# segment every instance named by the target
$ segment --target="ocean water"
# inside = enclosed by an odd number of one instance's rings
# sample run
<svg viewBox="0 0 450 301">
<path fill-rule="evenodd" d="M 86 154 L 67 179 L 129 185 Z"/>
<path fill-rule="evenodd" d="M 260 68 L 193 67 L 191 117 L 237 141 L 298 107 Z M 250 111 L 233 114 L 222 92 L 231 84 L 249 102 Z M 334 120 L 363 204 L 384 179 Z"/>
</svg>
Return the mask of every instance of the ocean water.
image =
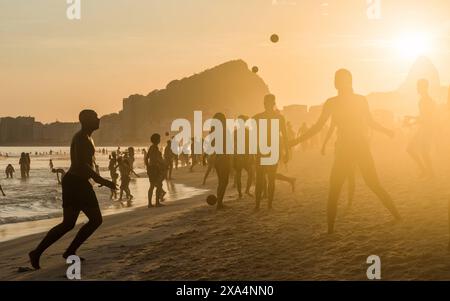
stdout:
<svg viewBox="0 0 450 301">
<path fill-rule="evenodd" d="M 0 147 L 0 173 L 1 171 L 0 182 L 7 197 L 0 196 L 0 225 L 19 223 L 53 218 L 62 216 L 61 186 L 57 181 L 56 175 L 50 171 L 49 160 L 52 159 L 54 168 L 62 168 L 66 170 L 70 167 L 69 147 Z M 147 205 L 147 194 L 149 183 L 144 167 L 143 156 L 140 151 L 136 151 L 134 167 L 135 172 L 141 177 L 133 177 L 130 184 L 130 188 L 134 198 L 131 204 L 110 200 L 110 192 L 108 188 L 94 186 L 103 214 L 115 214 Z M 165 185 L 164 189 L 168 192 L 165 198 L 167 203 L 202 194 L 207 191 L 180 184 Z M 21 152 L 31 152 L 31 163 L 30 178 L 22 181 L 20 174 L 19 158 Z M 100 168 L 100 172 L 103 177 L 109 178 L 108 163 L 108 155 L 96 152 L 96 161 Z M 5 169 L 8 164 L 12 164 L 16 171 L 13 179 L 6 179 Z M 114 148 L 106 148 L 110 151 L 118 149 Z M 4 156 L 8 152 L 8 157 Z M 52 149 L 52 155 L 49 154 Z"/>
</svg>

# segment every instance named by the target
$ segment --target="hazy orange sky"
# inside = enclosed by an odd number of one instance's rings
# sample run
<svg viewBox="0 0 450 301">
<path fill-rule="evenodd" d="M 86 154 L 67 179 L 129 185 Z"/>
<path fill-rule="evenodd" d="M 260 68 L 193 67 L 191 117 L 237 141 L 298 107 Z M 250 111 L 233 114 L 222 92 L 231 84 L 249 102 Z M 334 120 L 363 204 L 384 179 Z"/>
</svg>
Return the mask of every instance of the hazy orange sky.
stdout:
<svg viewBox="0 0 450 301">
<path fill-rule="evenodd" d="M 250 66 L 257 65 L 260 70 L 259 74 L 277 96 L 280 106 L 292 103 L 317 104 L 333 94 L 333 75 L 336 68 L 347 67 L 354 73 L 356 90 L 361 93 L 391 90 L 400 85 L 418 53 L 410 52 L 397 45 L 407 37 L 425 36 L 424 54 L 430 58 L 440 72 L 442 84 L 450 84 L 450 0 L 382 0 L 381 20 L 368 20 L 366 13 L 366 0 L 278 0 L 279 4 L 269 0 L 81 0 L 81 21 L 69 21 L 66 17 L 67 0 L 0 0 L 0 88 L 1 116 L 31 115 L 44 122 L 75 120 L 80 109 L 88 107 L 97 110 L 101 115 L 121 110 L 123 98 L 136 93 L 146 94 L 154 89 L 162 88 L 173 79 L 184 77 L 229 60 L 243 58 Z M 274 32 L 281 36 L 278 44 L 270 44 L 269 37 Z"/>
</svg>

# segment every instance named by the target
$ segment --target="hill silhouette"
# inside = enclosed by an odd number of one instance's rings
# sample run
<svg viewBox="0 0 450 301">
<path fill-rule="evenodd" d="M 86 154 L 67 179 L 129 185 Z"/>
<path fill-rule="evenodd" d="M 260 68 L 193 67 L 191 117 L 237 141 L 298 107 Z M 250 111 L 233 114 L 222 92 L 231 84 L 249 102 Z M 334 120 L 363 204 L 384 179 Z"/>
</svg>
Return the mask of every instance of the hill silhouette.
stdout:
<svg viewBox="0 0 450 301">
<path fill-rule="evenodd" d="M 215 112 L 221 112 L 234 117 L 236 112 L 244 114 L 251 114 L 262 108 L 262 99 L 269 91 L 268 87 L 258 75 L 252 72 L 243 60 L 233 60 L 180 80 L 174 80 L 167 84 L 165 89 L 152 91 L 147 95 L 132 95 L 123 100 L 123 110 L 119 113 L 122 125 L 122 142 L 143 141 L 147 142 L 152 132 L 164 132 L 170 129 L 171 122 L 177 118 L 193 119 L 193 112 L 197 110 L 203 111 L 204 119 L 211 117 Z"/>
<path fill-rule="evenodd" d="M 419 57 L 412 66 L 404 82 L 395 91 L 383 92 L 375 92 L 368 95 L 367 97 L 372 109 L 380 109 L 393 112 L 397 115 L 413 114 L 417 114 L 418 106 L 418 97 L 416 87 L 418 80 L 423 78 L 428 80 L 430 84 L 430 94 L 436 102 L 441 103 L 446 102 L 447 100 L 448 87 L 441 86 L 440 77 L 437 69 L 429 59 L 425 57 Z"/>
</svg>

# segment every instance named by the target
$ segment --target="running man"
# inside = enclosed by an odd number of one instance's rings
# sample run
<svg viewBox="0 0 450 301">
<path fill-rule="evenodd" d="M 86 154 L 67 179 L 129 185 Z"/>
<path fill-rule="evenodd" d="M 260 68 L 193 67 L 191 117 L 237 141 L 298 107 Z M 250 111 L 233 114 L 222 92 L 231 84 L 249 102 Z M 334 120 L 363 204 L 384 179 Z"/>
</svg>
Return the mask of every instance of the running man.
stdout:
<svg viewBox="0 0 450 301">
<path fill-rule="evenodd" d="M 95 156 L 95 147 L 91 136 L 93 132 L 99 128 L 100 120 L 94 110 L 82 110 L 79 115 L 79 120 L 81 124 L 81 130 L 75 134 L 72 140 L 70 151 L 71 165 L 67 173 L 62 180 L 63 219 L 62 223 L 51 229 L 37 247 L 29 253 L 29 258 L 32 266 L 36 269 L 40 269 L 40 258 L 44 251 L 68 232 L 73 229 L 81 211 L 88 217 L 89 221 L 82 226 L 74 239 L 62 256 L 66 259 L 71 255 L 75 255 L 78 249 L 94 232 L 102 223 L 102 216 L 95 193 L 88 179 L 93 179 L 96 183 L 111 189 L 117 189 L 115 184 L 110 181 L 103 178 L 96 173 L 94 169 Z"/>
</svg>

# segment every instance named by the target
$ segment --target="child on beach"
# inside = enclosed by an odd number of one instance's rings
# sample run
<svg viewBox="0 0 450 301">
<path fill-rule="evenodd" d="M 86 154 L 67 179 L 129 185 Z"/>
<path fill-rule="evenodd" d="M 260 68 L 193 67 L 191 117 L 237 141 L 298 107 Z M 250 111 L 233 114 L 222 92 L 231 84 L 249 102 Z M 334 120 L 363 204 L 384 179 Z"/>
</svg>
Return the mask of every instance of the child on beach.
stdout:
<svg viewBox="0 0 450 301">
<path fill-rule="evenodd" d="M 158 147 L 160 140 L 160 134 L 153 134 L 151 137 L 152 144 L 148 150 L 146 164 L 148 177 L 149 175 L 150 187 L 148 193 L 148 208 L 153 207 L 152 200 L 153 192 L 156 186 L 156 197 L 155 206 L 157 207 L 162 206 L 161 202 L 163 197 L 162 182 L 166 173 L 166 165 L 162 157 L 162 155 Z"/>
</svg>

